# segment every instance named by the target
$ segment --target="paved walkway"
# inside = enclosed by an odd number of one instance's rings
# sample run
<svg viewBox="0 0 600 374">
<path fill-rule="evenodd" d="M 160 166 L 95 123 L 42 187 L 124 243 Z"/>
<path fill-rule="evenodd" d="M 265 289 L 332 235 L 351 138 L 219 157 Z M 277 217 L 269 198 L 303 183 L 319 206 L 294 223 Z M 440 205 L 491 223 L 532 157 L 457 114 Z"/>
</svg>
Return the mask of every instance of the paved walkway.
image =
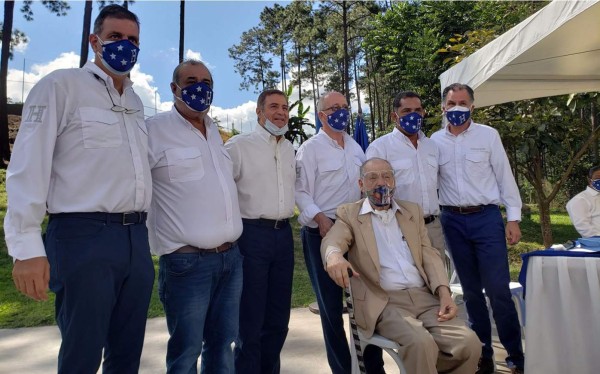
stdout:
<svg viewBox="0 0 600 374">
<path fill-rule="evenodd" d="M 0 330 L 0 373 L 11 373 L 46 374 L 56 372 L 56 359 L 60 342 L 60 335 L 58 329 L 54 326 L 43 327 Z M 286 374 L 326 374 L 330 373 L 327 362 L 321 330 L 319 317 L 309 312 L 307 308 L 292 309 L 290 327 L 290 331 L 282 353 L 282 364 L 281 373 Z M 140 373 L 145 374 L 164 373 L 164 360 L 168 335 L 164 318 L 155 318 L 148 320 Z M 510 373 L 504 364 L 505 353 L 494 336 L 494 344 L 498 366 L 498 373 Z M 390 374 L 399 372 L 391 359 L 385 353 L 386 371 Z"/>
</svg>

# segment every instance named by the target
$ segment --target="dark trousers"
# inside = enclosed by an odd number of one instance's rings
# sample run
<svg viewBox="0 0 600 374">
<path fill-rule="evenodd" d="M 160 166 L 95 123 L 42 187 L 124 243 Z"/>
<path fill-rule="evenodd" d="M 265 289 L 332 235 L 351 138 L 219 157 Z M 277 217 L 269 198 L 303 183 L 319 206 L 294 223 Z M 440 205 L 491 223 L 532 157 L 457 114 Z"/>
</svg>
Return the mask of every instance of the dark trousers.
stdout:
<svg viewBox="0 0 600 374">
<path fill-rule="evenodd" d="M 343 308 L 343 289 L 332 280 L 324 268 L 320 248 L 322 239 L 317 229 L 302 227 L 301 236 L 305 261 L 313 289 L 316 295 L 318 304 L 328 361 L 333 374 L 346 374 L 351 372 L 351 359 L 342 316 Z M 369 345 L 365 350 L 363 357 L 365 362 L 365 366 L 369 374 L 383 372 L 382 350 L 378 347 Z"/>
<path fill-rule="evenodd" d="M 51 217 L 46 234 L 45 243 L 50 269 L 50 288 L 56 295 L 56 319 L 62 338 L 58 361 L 58 373 L 97 373 L 104 349 L 103 373 L 138 373 L 143 343 L 147 314 L 154 278 L 154 269 L 149 249 L 147 229 L 145 223 L 125 225 L 107 220 L 83 218 L 72 216 Z"/>
<path fill-rule="evenodd" d="M 235 348 L 235 362 L 236 372 L 245 374 L 264 373 L 280 373 L 280 353 L 287 335 L 290 315 L 292 283 L 294 263 L 294 248 L 291 225 L 286 224 L 280 228 L 276 228 L 248 223 L 244 221 L 243 232 L 238 242 L 243 258 L 243 285 L 240 306 L 240 317 L 239 332 Z"/>
<path fill-rule="evenodd" d="M 482 357 L 490 358 L 494 356 L 491 341 L 491 323 L 483 288 L 489 298 L 500 340 L 508 354 L 507 360 L 522 369 L 524 362 L 521 338 L 521 331 L 515 306 L 512 300 L 509 286 L 510 278 L 504 223 L 499 208 L 494 205 L 487 205 L 482 212 L 466 214 L 442 210 L 441 220 L 446 241 L 464 292 L 464 298 L 471 326 L 483 344 Z"/>
<path fill-rule="evenodd" d="M 342 317 L 343 307 L 343 289 L 336 284 L 329 276 L 324 268 L 320 250 L 321 238 L 318 229 L 313 229 L 306 227 L 302 227 L 301 232 L 301 236 L 305 261 L 312 286 L 317 298 L 321 322 L 328 361 L 333 374 L 345 374 L 350 373 L 351 369 L 350 353 L 345 331 L 343 326 L 344 322 Z"/>
</svg>

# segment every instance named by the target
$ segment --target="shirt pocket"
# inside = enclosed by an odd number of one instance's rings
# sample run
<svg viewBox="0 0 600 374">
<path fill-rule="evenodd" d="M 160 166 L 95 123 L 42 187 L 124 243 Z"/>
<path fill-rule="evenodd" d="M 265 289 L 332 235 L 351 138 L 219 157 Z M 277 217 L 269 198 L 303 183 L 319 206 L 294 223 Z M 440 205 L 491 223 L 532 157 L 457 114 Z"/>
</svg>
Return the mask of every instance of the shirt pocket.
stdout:
<svg viewBox="0 0 600 374">
<path fill-rule="evenodd" d="M 490 165 L 489 156 L 489 152 L 482 151 L 480 152 L 470 152 L 465 154 L 465 169 L 467 174 L 473 181 L 477 181 L 479 178 L 487 176 L 491 170 Z"/>
<path fill-rule="evenodd" d="M 175 148 L 166 150 L 165 155 L 167 162 L 170 181 L 175 182 L 199 181 L 204 175 L 204 169 L 200 149 L 195 147 L 188 147 L 186 148 Z"/>
<path fill-rule="evenodd" d="M 391 164 L 395 174 L 396 183 L 399 185 L 405 185 L 410 184 L 414 182 L 414 175 L 413 164 L 411 160 L 407 159 L 399 159 L 391 161 Z"/>
<path fill-rule="evenodd" d="M 117 147 L 122 144 L 122 140 L 121 127 L 117 116 L 113 111 L 89 107 L 83 107 L 78 110 L 81 117 L 82 125 L 81 123 L 84 148 L 92 149 L 97 148 L 104 148 Z"/>
<path fill-rule="evenodd" d="M 438 160 L 436 156 L 432 155 L 428 155 L 424 166 L 427 180 L 429 184 L 429 188 L 430 187 L 434 186 L 437 190 L 438 163 Z"/>
</svg>

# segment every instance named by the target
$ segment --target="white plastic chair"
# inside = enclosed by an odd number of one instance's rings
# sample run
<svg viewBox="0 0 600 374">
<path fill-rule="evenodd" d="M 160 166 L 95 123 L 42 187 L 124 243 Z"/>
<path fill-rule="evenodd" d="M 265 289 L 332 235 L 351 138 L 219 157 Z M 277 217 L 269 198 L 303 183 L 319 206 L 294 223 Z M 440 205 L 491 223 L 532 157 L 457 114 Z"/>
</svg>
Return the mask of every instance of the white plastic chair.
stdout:
<svg viewBox="0 0 600 374">
<path fill-rule="evenodd" d="M 357 327 L 354 316 L 353 300 L 352 298 L 351 287 L 349 286 L 345 291 L 347 309 L 349 314 L 350 334 L 350 350 L 352 362 L 351 374 L 362 374 L 366 373 L 363 360 L 363 352 L 367 345 L 373 345 L 378 346 L 381 348 L 391 356 L 397 365 L 401 374 L 406 372 L 399 353 L 400 346 L 395 342 L 375 333 L 369 338 L 365 338 L 364 336 Z"/>
<path fill-rule="evenodd" d="M 525 305 L 523 294 L 523 288 L 521 284 L 517 282 L 510 282 L 509 285 L 513 301 L 515 305 L 521 327 L 522 336 L 524 336 L 526 320 Z M 459 279 L 455 269 L 453 261 L 447 251 L 446 254 L 449 259 L 451 274 L 449 282 L 452 298 L 454 301 L 458 295 L 463 296 L 463 290 Z M 489 309 L 489 299 L 483 290 Z"/>
</svg>

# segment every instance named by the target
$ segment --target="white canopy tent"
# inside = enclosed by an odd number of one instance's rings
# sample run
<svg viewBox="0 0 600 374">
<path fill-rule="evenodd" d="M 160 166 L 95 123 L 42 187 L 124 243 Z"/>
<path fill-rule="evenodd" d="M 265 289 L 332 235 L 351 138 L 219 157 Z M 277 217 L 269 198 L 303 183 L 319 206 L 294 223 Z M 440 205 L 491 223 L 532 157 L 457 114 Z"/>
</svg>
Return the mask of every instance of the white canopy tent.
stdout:
<svg viewBox="0 0 600 374">
<path fill-rule="evenodd" d="M 453 82 L 467 84 L 475 90 L 476 106 L 480 107 L 526 99 L 581 92 L 589 92 L 600 91 L 600 0 L 575 1 L 555 0 L 470 56 L 446 71 L 440 77 L 442 90 Z"/>
</svg>

